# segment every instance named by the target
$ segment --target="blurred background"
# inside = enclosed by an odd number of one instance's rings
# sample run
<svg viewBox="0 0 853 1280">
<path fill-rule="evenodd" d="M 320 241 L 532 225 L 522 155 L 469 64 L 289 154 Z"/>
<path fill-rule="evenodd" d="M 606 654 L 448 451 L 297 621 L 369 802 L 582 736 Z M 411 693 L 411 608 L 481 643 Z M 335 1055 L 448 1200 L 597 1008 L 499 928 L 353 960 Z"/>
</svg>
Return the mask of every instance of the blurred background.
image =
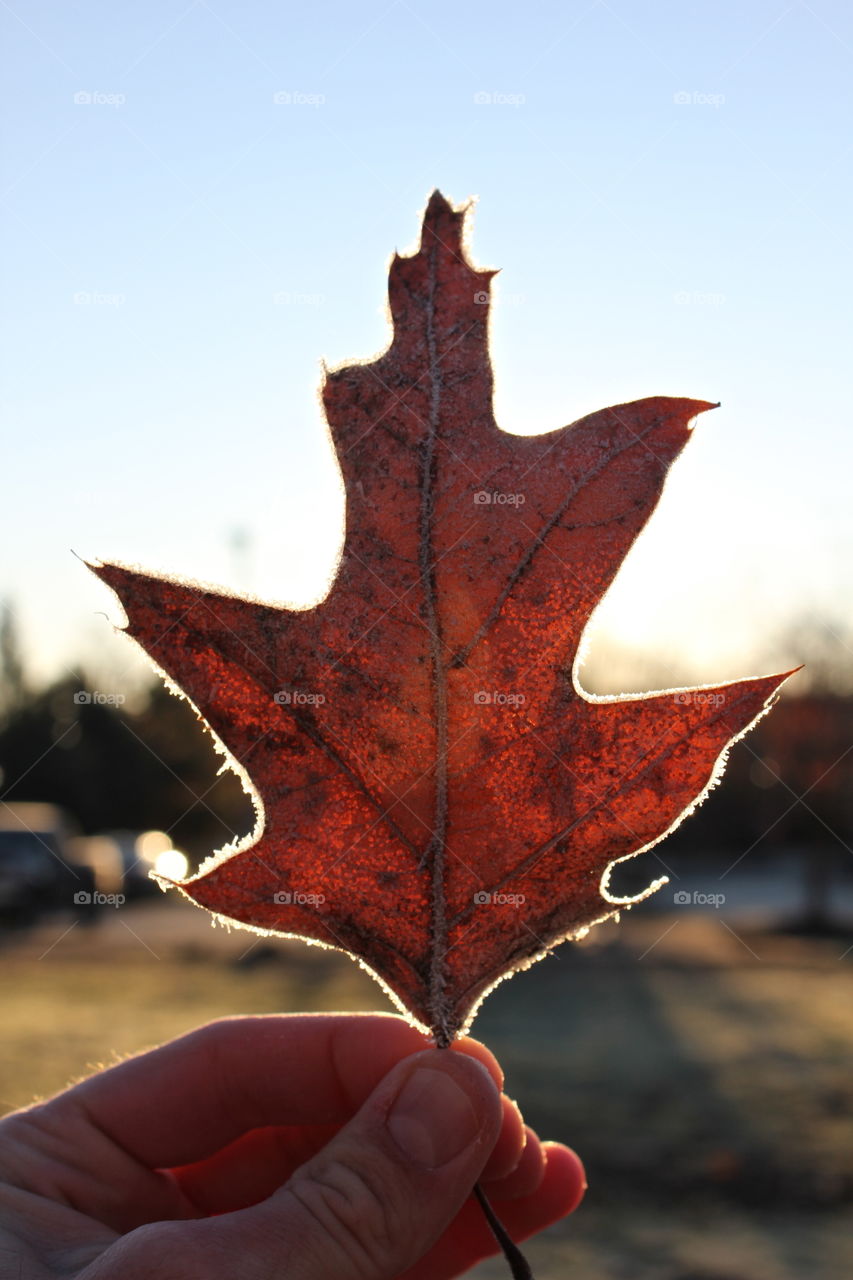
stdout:
<svg viewBox="0 0 853 1280">
<path fill-rule="evenodd" d="M 383 993 L 343 956 L 211 927 L 204 913 L 153 888 L 149 869 L 178 875 L 255 825 L 250 803 L 186 702 L 169 692 L 126 636 L 118 603 L 79 558 L 119 560 L 270 601 L 304 605 L 323 597 L 341 547 L 343 497 L 317 399 L 321 364 L 369 358 L 389 341 L 384 282 L 390 253 L 414 249 L 422 206 L 435 185 L 457 204 L 477 195 L 469 248 L 476 265 L 501 267 L 490 318 L 498 423 L 519 433 L 544 431 L 606 405 L 659 393 L 720 400 L 674 469 L 659 507 L 590 626 L 581 678 L 590 692 L 630 692 L 707 683 L 805 664 L 771 714 L 733 750 L 723 783 L 670 839 L 614 875 L 616 892 L 633 893 L 664 873 L 670 883 L 655 896 L 494 992 L 474 1028 L 505 1062 L 509 1088 L 541 1131 L 576 1145 L 588 1164 L 591 1192 L 577 1217 L 529 1246 L 538 1280 L 584 1274 L 606 1280 L 835 1280 L 851 1271 L 850 1206 L 853 1195 L 853 519 L 849 401 L 852 11 L 839 1 L 496 3 L 405 0 L 277 6 L 266 0 L 152 0 L 142 8 L 13 0 L 0 11 L 3 33 L 3 501 L 0 505 L 0 954 L 3 974 L 0 1106 L 15 1108 L 103 1064 L 226 1013 L 386 1006 Z"/>
</svg>

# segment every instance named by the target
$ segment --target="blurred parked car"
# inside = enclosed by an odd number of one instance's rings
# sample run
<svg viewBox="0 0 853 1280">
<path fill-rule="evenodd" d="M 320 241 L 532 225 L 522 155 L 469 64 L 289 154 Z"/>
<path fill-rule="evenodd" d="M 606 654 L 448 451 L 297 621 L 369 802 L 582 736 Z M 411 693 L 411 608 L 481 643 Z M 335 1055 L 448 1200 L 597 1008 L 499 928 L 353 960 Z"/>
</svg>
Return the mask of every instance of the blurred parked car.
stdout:
<svg viewBox="0 0 853 1280">
<path fill-rule="evenodd" d="M 0 924 L 30 924 L 44 914 L 61 910 L 72 912 L 85 919 L 93 919 L 96 878 L 92 868 L 75 860 L 72 851 L 71 823 L 61 809 L 50 804 L 19 803 L 0 805 Z"/>
<path fill-rule="evenodd" d="M 156 837 L 162 833 L 128 830 L 116 830 L 108 832 L 108 837 L 116 849 L 120 864 L 123 883 L 123 892 L 129 898 L 151 897 L 160 896 L 162 891 L 150 875 L 157 854 L 164 848 L 170 847 L 171 843 L 168 836 L 163 835 L 161 843 L 153 842 L 155 854 L 146 853 L 146 843 L 150 847 L 152 843 L 151 837 Z"/>
</svg>

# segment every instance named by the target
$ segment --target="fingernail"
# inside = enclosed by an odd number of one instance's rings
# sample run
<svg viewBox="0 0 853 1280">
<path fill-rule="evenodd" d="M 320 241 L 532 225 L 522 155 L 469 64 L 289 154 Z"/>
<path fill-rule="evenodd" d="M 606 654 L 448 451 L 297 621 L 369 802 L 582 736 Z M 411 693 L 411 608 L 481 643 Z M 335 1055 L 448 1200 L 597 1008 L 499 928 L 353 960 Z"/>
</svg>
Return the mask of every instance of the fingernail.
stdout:
<svg viewBox="0 0 853 1280">
<path fill-rule="evenodd" d="M 449 1163 L 464 1149 L 472 1144 L 481 1133 L 482 1123 L 468 1095 L 449 1073 L 421 1066 L 409 1076 L 393 1104 L 387 1119 L 387 1126 L 397 1146 L 411 1162 L 429 1169 L 437 1169 Z"/>
</svg>

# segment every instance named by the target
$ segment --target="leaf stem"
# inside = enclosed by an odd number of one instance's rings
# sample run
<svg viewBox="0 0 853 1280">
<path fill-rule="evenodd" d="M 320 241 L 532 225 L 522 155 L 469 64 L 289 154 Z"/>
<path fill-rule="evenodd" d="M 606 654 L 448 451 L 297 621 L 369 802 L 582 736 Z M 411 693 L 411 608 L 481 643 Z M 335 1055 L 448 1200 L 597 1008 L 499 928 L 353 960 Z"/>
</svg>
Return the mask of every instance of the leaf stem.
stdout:
<svg viewBox="0 0 853 1280">
<path fill-rule="evenodd" d="M 488 1223 L 508 1262 L 513 1280 L 534 1280 L 533 1274 L 527 1261 L 500 1221 L 481 1187 L 479 1183 L 474 1186 L 474 1194 L 480 1205 Z"/>
<path fill-rule="evenodd" d="M 535 1280 L 529 1264 L 498 1217 L 479 1183 L 473 1187 L 473 1192 L 480 1206 L 490 1228 L 508 1263 L 513 1280 Z M 445 1049 L 449 1048 L 450 1041 L 444 1036 L 436 1035 L 436 1047 Z"/>
</svg>

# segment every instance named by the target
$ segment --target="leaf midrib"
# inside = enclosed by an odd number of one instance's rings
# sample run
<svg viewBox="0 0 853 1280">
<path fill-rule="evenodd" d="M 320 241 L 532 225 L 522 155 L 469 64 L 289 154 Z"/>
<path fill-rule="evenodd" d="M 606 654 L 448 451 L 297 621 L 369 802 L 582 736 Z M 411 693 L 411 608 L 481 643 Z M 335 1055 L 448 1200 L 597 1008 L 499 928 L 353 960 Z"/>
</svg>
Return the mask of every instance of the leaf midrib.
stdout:
<svg viewBox="0 0 853 1280">
<path fill-rule="evenodd" d="M 440 426 L 442 381 L 438 359 L 435 326 L 435 303 L 438 284 L 438 242 L 434 239 L 428 255 L 428 287 L 425 312 L 425 330 L 429 376 L 429 424 L 423 450 L 419 538 L 419 565 L 424 594 L 425 620 L 429 637 L 430 669 L 435 719 L 434 804 L 432 833 L 423 863 L 430 874 L 431 922 L 428 1005 L 432 1027 L 439 1044 L 448 1044 L 451 1038 L 446 1011 L 443 1007 L 447 929 L 444 877 L 448 806 L 447 752 L 448 734 L 447 682 L 437 602 L 433 532 L 438 439 Z"/>
</svg>

